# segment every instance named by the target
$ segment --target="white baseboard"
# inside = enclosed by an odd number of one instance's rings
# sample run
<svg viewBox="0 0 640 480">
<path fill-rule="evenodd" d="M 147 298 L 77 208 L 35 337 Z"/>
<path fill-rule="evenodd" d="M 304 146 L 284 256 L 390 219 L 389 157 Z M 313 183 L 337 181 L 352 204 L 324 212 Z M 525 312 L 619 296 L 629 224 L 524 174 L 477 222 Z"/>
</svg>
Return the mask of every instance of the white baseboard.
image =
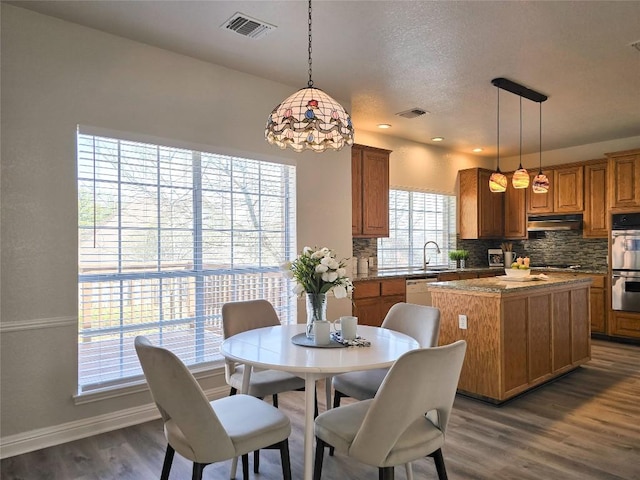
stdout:
<svg viewBox="0 0 640 480">
<path fill-rule="evenodd" d="M 161 416 L 153 403 L 141 406 L 63 424 L 34 430 L 0 438 L 0 459 L 6 458 L 80 439 L 157 419 Z M 209 399 L 221 398 L 228 395 L 229 390 L 227 385 L 204 391 Z"/>
</svg>

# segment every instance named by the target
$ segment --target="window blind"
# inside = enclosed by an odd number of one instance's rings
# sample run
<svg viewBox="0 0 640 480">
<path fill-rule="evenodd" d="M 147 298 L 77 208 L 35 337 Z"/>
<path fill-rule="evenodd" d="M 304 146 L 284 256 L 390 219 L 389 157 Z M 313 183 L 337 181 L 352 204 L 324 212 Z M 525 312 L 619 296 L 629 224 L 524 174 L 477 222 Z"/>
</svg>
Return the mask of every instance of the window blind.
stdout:
<svg viewBox="0 0 640 480">
<path fill-rule="evenodd" d="M 455 196 L 414 191 L 391 189 L 389 195 L 390 234 L 388 238 L 378 238 L 378 268 L 392 268 L 421 267 L 423 263 L 423 246 L 428 241 L 435 241 L 441 249 L 441 253 L 437 254 L 434 246 L 428 246 L 427 254 L 430 258 L 430 265 L 445 265 L 449 263 L 448 252 L 456 248 L 456 209 Z"/>
<path fill-rule="evenodd" d="M 219 346 L 222 340 L 221 307 L 225 302 L 265 298 L 273 304 L 283 323 L 295 322 L 297 301 L 291 295 L 290 280 L 280 272 L 280 265 L 295 256 L 295 167 L 79 132 L 77 138 L 79 255 L 78 259 L 79 315 L 78 383 L 80 393 L 120 384 L 142 375 L 132 341 L 141 334 L 176 353 L 188 366 L 220 361 Z"/>
</svg>

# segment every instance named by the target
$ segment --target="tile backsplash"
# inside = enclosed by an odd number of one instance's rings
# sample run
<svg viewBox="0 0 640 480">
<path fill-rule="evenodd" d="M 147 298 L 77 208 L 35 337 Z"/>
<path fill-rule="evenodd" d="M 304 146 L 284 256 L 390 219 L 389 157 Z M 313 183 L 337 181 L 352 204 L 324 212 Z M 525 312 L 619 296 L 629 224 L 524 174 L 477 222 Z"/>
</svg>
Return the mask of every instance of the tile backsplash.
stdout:
<svg viewBox="0 0 640 480">
<path fill-rule="evenodd" d="M 604 238 L 591 239 L 582 237 L 582 231 L 549 231 L 547 232 L 537 232 L 529 239 L 508 241 L 513 244 L 513 251 L 520 256 L 528 256 L 533 266 L 558 265 L 562 264 L 573 265 L 580 265 L 584 267 L 598 269 L 607 269 L 608 240 Z M 464 249 L 470 251 L 470 256 L 467 262 L 467 267 L 478 268 L 488 266 L 488 248 L 500 248 L 501 240 L 465 240 L 457 239 L 457 249 Z M 366 257 L 377 256 L 377 239 L 369 239 L 353 238 L 353 257 Z"/>
</svg>

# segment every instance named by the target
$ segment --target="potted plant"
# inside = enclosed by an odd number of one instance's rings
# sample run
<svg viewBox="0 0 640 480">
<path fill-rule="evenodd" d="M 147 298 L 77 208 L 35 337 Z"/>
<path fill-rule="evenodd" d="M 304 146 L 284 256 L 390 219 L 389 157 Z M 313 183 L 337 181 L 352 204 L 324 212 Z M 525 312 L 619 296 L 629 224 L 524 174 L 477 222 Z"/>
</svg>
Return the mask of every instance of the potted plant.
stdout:
<svg viewBox="0 0 640 480">
<path fill-rule="evenodd" d="M 449 257 L 451 260 L 456 262 L 456 268 L 466 268 L 466 262 L 469 256 L 469 252 L 466 250 L 453 250 L 449 252 Z"/>
</svg>

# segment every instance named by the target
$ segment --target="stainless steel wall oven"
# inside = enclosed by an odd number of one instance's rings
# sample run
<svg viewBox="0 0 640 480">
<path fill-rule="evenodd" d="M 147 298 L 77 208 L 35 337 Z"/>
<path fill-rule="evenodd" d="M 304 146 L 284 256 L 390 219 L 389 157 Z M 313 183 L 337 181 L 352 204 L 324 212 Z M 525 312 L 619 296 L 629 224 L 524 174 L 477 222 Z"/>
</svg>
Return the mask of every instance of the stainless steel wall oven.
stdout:
<svg viewBox="0 0 640 480">
<path fill-rule="evenodd" d="M 640 213 L 612 214 L 611 260 L 612 270 L 611 297 L 613 310 L 636 312 L 640 312 Z"/>
</svg>

